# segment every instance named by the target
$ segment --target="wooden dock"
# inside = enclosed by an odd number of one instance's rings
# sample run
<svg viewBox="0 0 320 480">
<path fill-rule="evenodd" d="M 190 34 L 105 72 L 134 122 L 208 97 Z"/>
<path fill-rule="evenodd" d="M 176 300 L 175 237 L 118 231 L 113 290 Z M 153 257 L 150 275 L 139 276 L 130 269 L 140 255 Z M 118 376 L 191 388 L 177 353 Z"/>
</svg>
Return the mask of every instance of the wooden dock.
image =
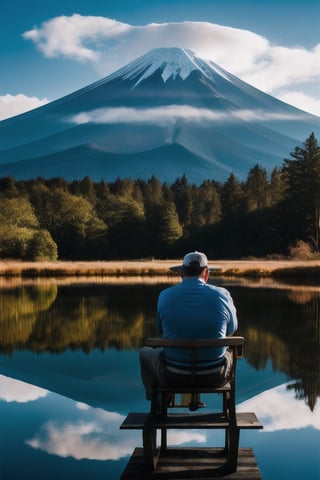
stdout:
<svg viewBox="0 0 320 480">
<path fill-rule="evenodd" d="M 165 455 L 160 455 L 156 470 L 152 471 L 146 471 L 144 461 L 143 448 L 135 448 L 133 453 L 121 477 L 121 480 L 149 480 L 156 479 L 171 480 L 198 479 L 196 480 L 209 479 L 258 480 L 262 479 L 252 448 L 240 448 L 238 456 L 238 464 L 236 472 L 230 473 L 226 472 L 224 448 L 168 448 Z"/>
</svg>

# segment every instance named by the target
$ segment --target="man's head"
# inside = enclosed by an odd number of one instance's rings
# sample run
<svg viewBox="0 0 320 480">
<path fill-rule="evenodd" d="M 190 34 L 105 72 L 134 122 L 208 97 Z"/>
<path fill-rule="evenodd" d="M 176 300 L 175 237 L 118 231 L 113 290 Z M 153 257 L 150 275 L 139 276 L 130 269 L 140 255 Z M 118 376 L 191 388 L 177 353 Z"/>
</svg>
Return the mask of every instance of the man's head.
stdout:
<svg viewBox="0 0 320 480">
<path fill-rule="evenodd" d="M 187 254 L 184 256 L 182 268 L 182 275 L 184 276 L 201 277 L 206 276 L 207 278 L 208 272 L 208 261 L 206 255 L 203 253 L 195 251 Z"/>
</svg>

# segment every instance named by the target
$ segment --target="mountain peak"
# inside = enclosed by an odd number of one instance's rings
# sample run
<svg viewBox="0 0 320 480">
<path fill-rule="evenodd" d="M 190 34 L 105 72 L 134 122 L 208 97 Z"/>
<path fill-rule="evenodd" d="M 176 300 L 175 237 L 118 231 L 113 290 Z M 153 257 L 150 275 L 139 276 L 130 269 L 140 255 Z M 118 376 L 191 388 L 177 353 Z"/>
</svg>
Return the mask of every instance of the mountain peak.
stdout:
<svg viewBox="0 0 320 480">
<path fill-rule="evenodd" d="M 280 165 L 284 158 L 312 132 L 320 129 L 320 118 L 298 110 L 248 85 L 210 60 L 202 58 L 190 50 L 182 48 L 159 48 L 150 51 L 107 77 L 67 96 L 37 109 L 0 122 L 0 159 L 1 175 L 22 178 L 62 176 L 69 179 L 81 178 L 87 175 L 94 179 L 103 179 L 113 180 L 119 176 L 149 178 L 154 174 L 161 180 L 170 182 L 185 173 L 191 182 L 198 183 L 209 178 L 224 182 L 231 172 L 241 179 L 246 178 L 249 169 L 258 163 L 269 172 L 276 166 Z"/>
<path fill-rule="evenodd" d="M 150 51 L 116 72 L 114 75 L 120 76 L 124 79 L 136 79 L 135 87 L 142 81 L 149 77 L 156 71 L 160 69 L 162 71 L 161 75 L 164 83 L 170 78 L 175 79 L 179 76 L 183 81 L 189 76 L 192 71 L 199 70 L 204 75 L 212 79 L 212 73 L 210 76 L 210 70 L 219 71 L 219 75 L 227 73 L 212 62 L 204 60 L 197 56 L 193 50 L 176 47 L 170 47 L 168 48 L 157 48 Z"/>
</svg>

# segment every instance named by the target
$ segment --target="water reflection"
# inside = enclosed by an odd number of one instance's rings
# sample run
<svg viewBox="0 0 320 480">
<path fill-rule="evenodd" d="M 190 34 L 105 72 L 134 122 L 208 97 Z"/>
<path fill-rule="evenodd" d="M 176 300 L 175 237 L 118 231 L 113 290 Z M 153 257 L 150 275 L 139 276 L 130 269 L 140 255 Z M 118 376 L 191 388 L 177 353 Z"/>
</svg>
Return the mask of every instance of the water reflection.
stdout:
<svg viewBox="0 0 320 480">
<path fill-rule="evenodd" d="M 38 478 L 39 474 L 48 480 L 59 477 L 71 479 L 100 478 L 119 479 L 134 448 L 142 443 L 141 432 L 120 431 L 119 426 L 129 411 L 145 411 L 148 407 L 140 378 L 137 351 L 147 337 L 156 334 L 154 318 L 157 298 L 160 291 L 177 279 L 172 278 L 132 279 L 126 284 L 120 279 L 87 279 L 32 281 L 0 281 L 0 405 L 1 435 L 0 479 Z M 317 478 L 320 468 L 317 452 L 319 441 L 320 352 L 319 317 L 320 287 L 272 284 L 269 279 L 247 282 L 215 279 L 215 283 L 223 284 L 230 290 L 237 306 L 240 326 L 239 333 L 246 338 L 245 359 L 238 362 L 237 399 L 239 409 L 255 411 L 265 428 L 262 432 L 241 432 L 241 447 L 253 446 L 264 480 L 280 478 Z M 217 431 L 170 431 L 169 444 L 174 445 L 222 445 Z M 302 460 L 300 444 L 305 445 Z"/>
<path fill-rule="evenodd" d="M 86 404 L 72 400 L 35 386 L 0 375 L 0 395 L 2 435 L 6 440 L 3 444 L 0 471 L 2 479 L 38 478 L 40 465 L 43 478 L 74 478 L 109 478 L 113 480 L 119 479 L 129 456 L 135 447 L 141 445 L 141 433 L 136 431 L 120 432 L 119 427 L 125 416 L 116 411 L 92 407 Z M 264 430 L 260 432 L 242 432 L 240 446 L 254 445 L 260 468 L 264 479 L 289 478 L 316 478 L 320 471 L 319 457 L 317 453 L 318 437 L 314 435 L 320 430 L 319 406 L 313 415 L 305 404 L 295 399 L 287 384 L 281 384 L 242 402 L 237 409 L 241 411 L 255 411 L 264 425 Z M 211 446 L 217 443 L 217 432 L 210 430 L 179 431 L 169 431 L 168 441 L 171 446 L 187 446 L 192 445 Z M 301 452 L 300 441 L 304 444 L 303 461 L 297 452 Z M 13 417 L 15 428 L 12 436 L 12 421 Z M 16 458 L 24 459 L 23 463 L 17 462 Z M 25 405 L 24 409 L 15 406 Z"/>
<path fill-rule="evenodd" d="M 273 432 L 281 430 L 285 430 L 300 429 L 310 427 L 320 430 L 320 407 L 318 404 L 313 414 L 306 404 L 300 401 L 292 395 L 292 389 L 290 384 L 283 384 L 272 389 L 270 389 L 244 402 L 238 406 L 238 411 L 255 411 L 264 427 L 264 432 Z"/>
<path fill-rule="evenodd" d="M 56 300 L 58 290 L 56 285 L 47 286 L 45 285 L 39 285 L 35 287 L 29 287 L 23 286 L 15 288 L 8 288 L 3 290 L 0 295 L 0 351 L 4 351 L 9 352 L 16 348 L 23 348 L 30 338 L 34 330 L 38 315 L 42 312 L 47 312 L 52 304 Z"/>
<path fill-rule="evenodd" d="M 55 455 L 63 458 L 71 457 L 77 460 L 117 460 L 130 455 L 135 445 L 141 444 L 141 433 L 136 431 L 126 432 L 125 437 L 119 429 L 119 425 L 123 422 L 125 416 L 119 413 L 99 408 L 94 408 L 84 403 L 72 401 L 30 384 L 0 375 L 0 401 L 24 403 L 36 401 L 48 397 L 41 410 L 46 413 L 36 432 L 30 437 L 24 439 L 25 444 L 36 450 L 41 450 L 51 455 Z M 189 443 L 206 443 L 206 436 L 203 432 L 178 430 L 170 432 L 169 439 L 171 445 L 179 445 Z M 49 411 L 53 400 L 55 401 L 55 414 Z"/>
<path fill-rule="evenodd" d="M 136 433 L 127 435 L 126 438 L 121 438 L 118 426 L 124 420 L 123 416 L 113 412 L 109 412 L 102 409 L 94 408 L 82 403 L 76 403 L 72 405 L 76 418 L 72 421 L 64 419 L 53 420 L 49 420 L 44 423 L 39 430 L 33 437 L 26 440 L 26 444 L 33 448 L 42 450 L 49 454 L 61 457 L 71 457 L 77 460 L 117 460 L 130 454 L 132 450 L 132 438 L 137 436 Z M 138 442 L 136 438 L 133 441 Z"/>
<path fill-rule="evenodd" d="M 3 375 L 0 375 L 0 399 L 8 403 L 11 402 L 25 403 L 38 400 L 40 398 L 47 397 L 48 391 L 39 387 L 32 385 L 26 383 L 18 380 L 7 377 Z"/>
<path fill-rule="evenodd" d="M 51 352 L 60 353 L 70 350 L 81 350 L 88 353 L 95 349 L 102 351 L 112 348 L 119 350 L 139 349 L 147 336 L 155 335 L 155 306 L 159 292 L 174 280 L 165 278 L 166 283 L 134 283 L 131 278 L 129 283 L 116 282 L 106 283 L 87 283 L 77 282 L 67 285 L 57 282 L 23 284 L 18 286 L 2 285 L 0 297 L 0 351 L 6 354 L 24 350 L 32 352 Z M 320 334 L 319 307 L 320 289 L 295 287 L 282 289 L 272 289 L 269 279 L 267 286 L 257 288 L 256 284 L 244 288 L 243 284 L 228 283 L 227 287 L 231 290 L 239 315 L 239 334 L 246 338 L 245 356 L 248 362 L 257 370 L 264 369 L 269 361 L 275 371 L 281 372 L 290 378 L 297 379 L 289 388 L 294 391 L 297 398 L 305 400 L 312 411 L 320 394 Z"/>
<path fill-rule="evenodd" d="M 111 480 L 119 479 L 128 456 L 139 441 L 137 432 L 129 432 L 124 436 L 120 436 L 119 425 L 125 417 L 118 413 L 88 406 L 24 382 L 19 381 L 0 375 L 0 414 L 1 424 L 0 445 L 1 449 L 0 464 L 0 480 L 10 480 L 43 478 L 51 480 L 58 478 L 65 479 L 109 478 Z"/>
<path fill-rule="evenodd" d="M 320 407 L 318 402 L 313 413 L 305 402 L 298 400 L 287 383 L 265 391 L 239 405 L 238 410 L 249 411 L 255 411 L 258 417 L 265 427 L 258 436 L 251 432 L 241 431 L 241 444 L 254 446 L 255 455 L 264 480 L 285 479 L 289 478 L 293 480 L 308 478 L 316 480 L 320 477 L 319 441 L 320 435 Z"/>
<path fill-rule="evenodd" d="M 0 351 L 7 353 L 20 349 L 27 349 L 34 352 L 48 351 L 53 352 L 61 352 L 68 348 L 79 349 L 88 352 L 95 348 L 103 350 L 110 347 L 121 349 L 138 348 L 148 328 L 149 323 L 153 323 L 154 311 L 158 290 L 157 286 L 149 285 L 124 285 L 120 288 L 116 285 L 101 286 L 94 284 L 69 286 L 50 284 L 45 286 L 37 285 L 24 286 L 2 290 L 0 298 Z"/>
<path fill-rule="evenodd" d="M 61 457 L 72 457 L 78 460 L 84 459 L 99 460 L 116 460 L 131 454 L 133 446 L 141 443 L 140 432 L 130 431 L 124 436 L 118 427 L 126 417 L 119 413 L 98 408 L 94 408 L 82 402 L 76 402 L 56 395 L 46 390 L 30 384 L 0 375 L 0 401 L 23 403 L 34 402 L 47 398 L 45 404 L 48 408 L 41 408 L 45 415 L 37 431 L 30 437 L 25 439 L 25 443 L 34 449 L 39 449 Z M 308 427 L 320 430 L 320 415 L 313 415 L 304 403 L 298 401 L 293 397 L 287 384 L 283 384 L 255 396 L 238 405 L 238 411 L 255 411 L 264 426 L 264 433 L 293 429 L 302 429 Z M 174 431 L 169 431 L 169 445 L 180 445 L 194 443 L 205 444 L 211 441 L 210 436 L 215 434 L 211 431 Z M 50 412 L 53 398 L 55 402 L 55 413 Z"/>
<path fill-rule="evenodd" d="M 320 394 L 320 375 L 319 366 L 320 362 L 319 309 L 319 291 L 310 292 L 295 290 L 268 290 L 267 296 L 264 288 L 253 291 L 247 290 L 245 296 L 237 290 L 234 294 L 236 303 L 241 313 L 241 330 L 246 339 L 246 358 L 257 369 L 264 367 L 270 358 L 273 368 L 286 374 L 289 378 L 300 379 L 288 388 L 293 389 L 298 399 L 304 398 L 312 411 Z"/>
</svg>

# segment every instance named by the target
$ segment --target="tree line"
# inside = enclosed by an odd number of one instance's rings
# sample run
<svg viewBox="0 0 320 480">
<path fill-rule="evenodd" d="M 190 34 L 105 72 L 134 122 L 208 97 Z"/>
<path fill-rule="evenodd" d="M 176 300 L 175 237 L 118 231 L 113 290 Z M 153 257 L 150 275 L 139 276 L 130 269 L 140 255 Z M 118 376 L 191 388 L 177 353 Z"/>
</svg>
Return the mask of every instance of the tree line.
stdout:
<svg viewBox="0 0 320 480">
<path fill-rule="evenodd" d="M 297 146 L 280 168 L 274 168 L 269 177 L 266 170 L 257 164 L 249 171 L 245 181 L 241 181 L 232 173 L 224 183 L 209 179 L 198 185 L 189 182 L 185 174 L 172 183 L 162 182 L 154 176 L 147 180 L 140 179 L 120 178 L 112 182 L 105 181 L 93 182 L 88 176 L 80 180 L 68 181 L 62 178 L 19 180 L 9 177 L 0 178 L 0 257 L 30 260 L 78 260 L 151 258 L 176 258 L 193 249 L 203 250 L 212 258 L 237 258 L 251 256 L 286 255 L 295 248 L 307 254 L 319 251 L 320 192 L 320 149 L 317 138 L 312 132 L 302 146 Z"/>
</svg>

